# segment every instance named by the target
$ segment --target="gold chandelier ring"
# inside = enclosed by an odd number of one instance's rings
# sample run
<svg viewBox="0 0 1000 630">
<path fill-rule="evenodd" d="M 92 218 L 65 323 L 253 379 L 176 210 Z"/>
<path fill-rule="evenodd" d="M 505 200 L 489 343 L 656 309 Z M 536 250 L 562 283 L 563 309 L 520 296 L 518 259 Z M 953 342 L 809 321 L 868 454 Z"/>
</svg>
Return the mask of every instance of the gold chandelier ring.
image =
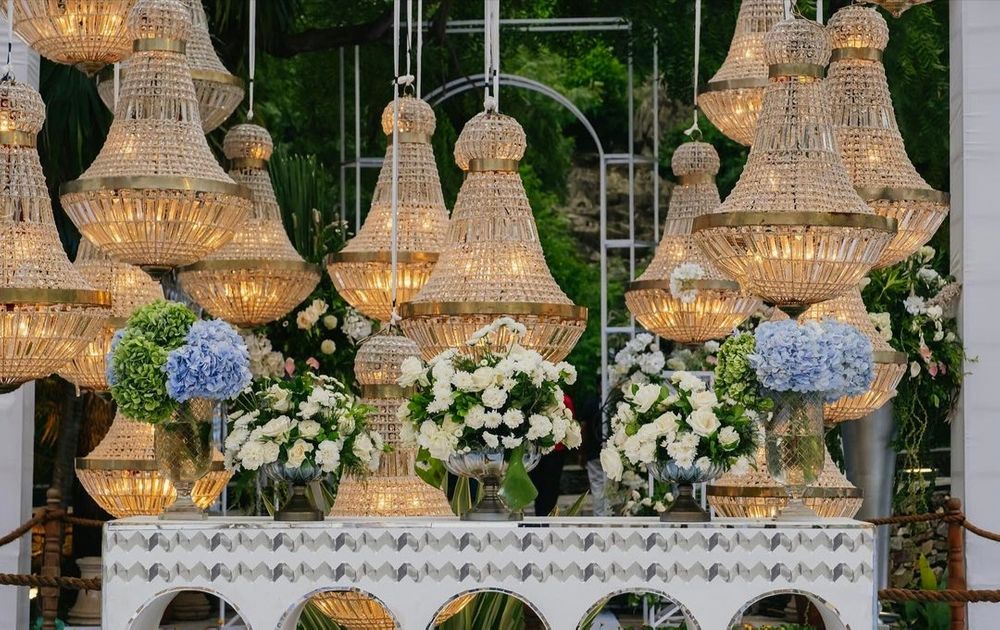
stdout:
<svg viewBox="0 0 1000 630">
<path fill-rule="evenodd" d="M 744 89 L 763 88 L 768 85 L 768 79 L 765 77 L 747 78 L 712 81 L 708 82 L 701 92 L 725 91 L 729 90 Z"/>
<path fill-rule="evenodd" d="M 922 201 L 945 204 L 951 199 L 948 193 L 928 188 L 877 187 L 860 187 L 855 190 L 865 201 L 885 200 L 894 201 Z"/>
<path fill-rule="evenodd" d="M 125 176 L 82 178 L 60 185 L 60 195 L 94 191 L 130 189 L 171 190 L 189 191 L 199 193 L 217 193 L 237 196 L 252 199 L 252 192 L 244 185 L 216 180 L 192 177 L 161 175 L 146 175 L 144 176 Z"/>
<path fill-rule="evenodd" d="M 586 320 L 588 311 L 586 307 L 570 304 L 541 303 L 533 302 L 407 302 L 399 306 L 400 315 L 404 318 L 428 316 L 474 315 L 478 314 L 493 315 L 512 315 L 549 316 L 572 320 Z"/>
<path fill-rule="evenodd" d="M 319 266 L 304 261 L 294 260 L 252 259 L 207 259 L 179 268 L 178 273 L 206 271 L 235 271 L 247 269 L 262 269 L 279 271 L 312 272 L 320 274 L 321 270 Z"/>
<path fill-rule="evenodd" d="M 124 470 L 132 470 L 146 472 L 158 472 L 159 468 L 155 459 L 110 459 L 82 457 L 75 459 L 74 464 L 75 468 L 81 470 L 111 471 Z M 224 461 L 212 460 L 209 472 L 218 472 L 224 470 Z"/>
<path fill-rule="evenodd" d="M 825 71 L 825 66 L 819 64 L 805 63 L 779 63 L 770 65 L 768 69 L 768 74 L 769 78 L 789 77 L 802 77 L 823 78 Z"/>
<path fill-rule="evenodd" d="M 415 390 L 411 387 L 404 387 L 392 384 L 364 384 L 360 386 L 361 394 L 361 398 L 374 399 L 397 399 L 408 398 Z"/>
<path fill-rule="evenodd" d="M 868 47 L 846 47 L 833 49 L 830 59 L 831 63 L 842 60 L 848 59 L 852 59 L 874 61 L 881 61 L 883 58 L 883 50 L 878 48 Z"/>
<path fill-rule="evenodd" d="M 66 304 L 82 306 L 110 307 L 112 298 L 110 292 L 84 289 L 56 289 L 34 288 L 0 288 L 0 304 L 7 305 L 45 305 Z"/>
<path fill-rule="evenodd" d="M 740 285 L 735 281 L 720 279 L 699 279 L 682 282 L 683 288 L 688 289 L 723 291 L 740 291 Z M 631 282 L 628 288 L 628 292 L 643 290 L 661 290 L 670 291 L 670 280 L 662 279 L 664 280 L 638 280 Z"/>
<path fill-rule="evenodd" d="M 233 86 L 241 88 L 244 88 L 244 82 L 241 78 L 227 72 L 223 72 L 214 70 L 196 69 L 191 69 L 191 76 L 194 81 L 202 81 Z"/>
<path fill-rule="evenodd" d="M 339 263 L 365 263 L 370 262 L 391 263 L 391 252 L 387 251 L 355 252 L 343 251 L 327 255 L 325 262 L 327 266 Z M 397 256 L 397 263 L 435 263 L 441 255 L 437 252 L 424 252 L 398 251 Z"/>
<path fill-rule="evenodd" d="M 692 233 L 720 227 L 767 226 L 839 227 L 860 229 L 864 228 L 893 233 L 897 231 L 897 223 L 895 219 L 874 214 L 834 212 L 728 212 L 702 215 L 695 218 L 692 225 Z"/>
<path fill-rule="evenodd" d="M 135 39 L 132 48 L 133 52 L 145 52 L 154 51 L 171 52 L 181 54 L 186 54 L 187 41 L 180 39 L 158 37 Z"/>
</svg>

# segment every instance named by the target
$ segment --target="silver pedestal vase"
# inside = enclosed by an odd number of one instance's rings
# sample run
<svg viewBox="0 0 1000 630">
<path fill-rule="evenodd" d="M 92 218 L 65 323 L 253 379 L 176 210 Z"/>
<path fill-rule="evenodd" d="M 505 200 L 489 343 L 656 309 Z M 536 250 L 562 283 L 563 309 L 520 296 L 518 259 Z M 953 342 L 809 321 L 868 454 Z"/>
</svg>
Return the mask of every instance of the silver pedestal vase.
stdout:
<svg viewBox="0 0 1000 630">
<path fill-rule="evenodd" d="M 713 465 L 704 470 L 697 466 L 685 467 L 679 467 L 672 459 L 666 462 L 648 465 L 648 470 L 657 480 L 674 485 L 674 500 L 670 507 L 660 515 L 660 520 L 664 522 L 709 522 L 711 518 L 710 513 L 704 509 L 693 497 L 693 484 L 712 481 L 722 475 L 724 471 L 721 467 Z"/>
<path fill-rule="evenodd" d="M 471 478 L 479 481 L 481 499 L 471 510 L 461 516 L 462 520 L 475 521 L 501 521 L 520 520 L 524 517 L 518 513 L 513 513 L 500 497 L 500 488 L 508 469 L 510 452 L 500 448 L 478 450 L 453 455 L 443 462 L 447 471 L 457 476 Z M 530 471 L 537 466 L 541 458 L 541 452 L 532 445 L 528 445 L 524 451 L 523 462 L 526 471 Z"/>
<path fill-rule="evenodd" d="M 313 506 L 306 492 L 308 484 L 323 477 L 324 473 L 319 467 L 305 460 L 299 467 L 292 467 L 280 462 L 265 464 L 262 468 L 265 474 L 272 480 L 289 484 L 291 491 L 291 496 L 274 515 L 274 521 L 324 521 L 324 513 Z"/>
</svg>

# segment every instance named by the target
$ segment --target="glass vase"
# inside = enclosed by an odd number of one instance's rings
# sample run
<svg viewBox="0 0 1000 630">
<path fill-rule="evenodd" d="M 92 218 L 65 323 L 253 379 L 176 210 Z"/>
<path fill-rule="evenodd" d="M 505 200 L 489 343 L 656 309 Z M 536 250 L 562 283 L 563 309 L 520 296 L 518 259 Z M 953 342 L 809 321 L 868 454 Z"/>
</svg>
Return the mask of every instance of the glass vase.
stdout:
<svg viewBox="0 0 1000 630">
<path fill-rule="evenodd" d="M 822 393 L 779 392 L 771 391 L 764 394 L 774 402 L 773 414 L 767 428 L 765 444 L 768 472 L 784 486 L 789 498 L 787 505 L 778 512 L 777 520 L 812 520 L 820 517 L 802 501 L 806 489 L 816 482 L 823 470 L 825 451 L 823 416 L 824 399 Z"/>
<path fill-rule="evenodd" d="M 213 456 L 212 423 L 218 408 L 218 401 L 196 398 L 182 403 L 170 418 L 156 425 L 154 431 L 154 453 L 157 469 L 162 476 L 170 481 L 175 488 L 177 497 L 174 503 L 161 514 L 161 519 L 202 519 L 205 515 L 192 499 L 192 491 L 196 482 L 211 470 Z"/>
<path fill-rule="evenodd" d="M 291 497 L 274 514 L 274 521 L 324 521 L 324 513 L 313 505 L 306 493 L 307 485 L 322 478 L 324 474 L 320 467 L 308 461 L 303 461 L 299 467 L 292 467 L 282 462 L 274 462 L 263 466 L 264 473 L 272 480 L 289 484 L 291 488 Z"/>
<path fill-rule="evenodd" d="M 513 513 L 503 501 L 500 495 L 500 488 L 508 469 L 510 452 L 500 448 L 492 449 L 482 449 L 453 455 L 443 462 L 448 472 L 461 477 L 473 478 L 479 482 L 481 498 L 477 504 L 461 516 L 461 520 L 478 521 L 505 521 L 520 520 L 524 517 L 519 513 Z M 525 470 L 529 472 L 537 466 L 541 458 L 541 452 L 534 446 L 529 444 L 525 449 L 523 459 Z"/>
<path fill-rule="evenodd" d="M 689 522 L 709 522 L 711 518 L 710 514 L 693 497 L 693 484 L 698 483 L 704 483 L 714 480 L 725 471 L 714 464 L 705 469 L 696 466 L 684 467 L 678 466 L 674 460 L 669 460 L 648 465 L 648 471 L 657 480 L 670 484 L 673 488 L 674 500 L 666 511 L 660 514 L 660 521 L 680 523 Z"/>
</svg>

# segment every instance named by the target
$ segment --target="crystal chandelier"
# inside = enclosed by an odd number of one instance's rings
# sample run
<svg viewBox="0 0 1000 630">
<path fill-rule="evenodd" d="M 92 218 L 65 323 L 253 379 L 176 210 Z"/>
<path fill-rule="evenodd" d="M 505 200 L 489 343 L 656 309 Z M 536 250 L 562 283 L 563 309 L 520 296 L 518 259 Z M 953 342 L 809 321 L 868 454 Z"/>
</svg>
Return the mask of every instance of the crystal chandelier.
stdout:
<svg viewBox="0 0 1000 630">
<path fill-rule="evenodd" d="M 85 490 L 103 509 L 117 518 L 136 516 L 156 516 L 176 501 L 176 492 L 170 481 L 159 474 L 154 455 L 154 426 L 129 419 L 117 413 L 104 439 L 86 456 L 75 460 L 76 474 Z M 217 449 L 213 456 L 212 469 L 195 484 L 191 497 L 201 510 L 207 509 L 217 500 L 231 477 L 231 473 L 225 469 L 222 455 Z"/>
<path fill-rule="evenodd" d="M 0 301 L 0 391 L 10 391 L 27 381 L 48 376 L 80 354 L 105 326 L 111 306 L 111 295 L 98 290 L 71 265 L 62 247 L 54 220 L 48 190 L 36 148 L 36 136 L 44 124 L 45 106 L 38 92 L 32 86 L 16 82 L 9 74 L 0 81 L 0 159 L 4 164 L 0 177 Z"/>
<path fill-rule="evenodd" d="M 193 27 L 186 49 L 186 55 L 199 104 L 202 126 L 205 134 L 215 129 L 231 116 L 244 97 L 244 83 L 240 78 L 230 73 L 221 62 L 212 44 L 206 13 L 201 0 L 183 0 L 191 5 Z M 107 68 L 98 75 L 97 82 L 98 92 L 105 105 L 111 110 L 115 110 L 113 68 Z M 124 77 L 128 67 L 127 59 L 119 65 L 119 80 Z"/>
<path fill-rule="evenodd" d="M 191 27 L 191 12 L 182 0 L 138 0 L 128 18 L 129 30 L 135 40 L 127 77 L 122 85 L 120 101 L 107 140 L 96 160 L 80 178 L 61 187 L 62 206 L 83 234 L 112 257 L 155 271 L 195 262 L 228 242 L 241 226 L 250 208 L 249 192 L 226 175 L 213 156 L 203 133 L 195 93 L 184 52 Z"/>
<path fill-rule="evenodd" d="M 14 28 L 27 44 L 43 56 L 58 63 L 76 66 L 88 74 L 92 74 L 105 65 L 119 61 L 130 55 L 132 39 L 127 35 L 126 16 L 136 0 L 17 0 L 14 6 Z"/>
<path fill-rule="evenodd" d="M 840 471 L 830 455 L 829 450 L 825 450 L 825 461 L 823 470 L 816 481 L 806 492 L 803 502 L 821 518 L 854 518 L 863 505 L 863 492 L 851 483 Z"/>
<path fill-rule="evenodd" d="M 200 261 L 179 270 L 178 279 L 183 290 L 211 314 L 240 327 L 251 328 L 281 318 L 308 297 L 320 280 L 320 271 L 316 266 L 305 262 L 292 245 L 286 233 L 266 165 L 273 152 L 272 138 L 264 128 L 253 124 L 242 124 L 234 127 L 226 134 L 223 146 L 227 158 L 231 160 L 230 176 L 252 192 L 253 204 L 251 214 L 232 241 Z"/>
<path fill-rule="evenodd" d="M 755 138 L 744 170 L 734 190 L 716 212 L 695 218 L 692 229 L 695 239 L 716 266 L 746 290 L 797 315 L 804 306 L 836 297 L 856 285 L 876 262 L 895 231 L 895 221 L 874 214 L 853 189 L 836 149 L 826 91 L 821 77 L 830 55 L 830 40 L 825 30 L 813 21 L 795 18 L 779 22 L 765 37 L 765 58 L 769 65 L 769 76 Z"/>
<path fill-rule="evenodd" d="M 897 219 L 898 232 L 886 248 L 876 266 L 883 267 L 899 262 L 915 252 L 933 236 L 949 210 L 948 194 L 932 189 L 917 172 L 907 155 L 895 116 L 882 59 L 889 37 L 888 25 L 876 9 L 850 4 L 831 17 L 828 27 L 834 46 L 827 82 L 836 139 L 840 154 L 855 188 L 876 214 Z"/>
<path fill-rule="evenodd" d="M 401 334 L 394 328 L 387 328 L 362 343 L 355 358 L 355 375 L 361 387 L 361 403 L 375 408 L 368 418 L 370 427 L 377 430 L 394 449 L 392 453 L 383 456 L 379 470 L 372 475 L 361 479 L 349 477 L 342 480 L 330 515 L 335 517 L 350 516 L 452 516 L 453 512 L 444 493 L 421 480 L 415 473 L 415 452 L 402 447 L 400 440 L 400 423 L 396 415 L 398 408 L 405 403 L 410 392 L 396 384 L 400 374 L 399 366 L 406 357 L 419 356 L 419 349 L 415 343 Z"/>
<path fill-rule="evenodd" d="M 436 123 L 434 112 L 424 100 L 411 96 L 399 98 L 398 225 L 398 241 L 397 304 L 409 302 L 425 284 L 444 245 L 448 219 L 431 142 Z M 341 251 L 328 257 L 327 269 L 338 291 L 347 302 L 367 316 L 386 322 L 390 320 L 392 310 L 391 289 L 391 239 L 392 219 L 391 186 L 393 107 L 391 102 L 384 110 L 381 118 L 383 132 L 390 138 L 369 213 L 358 234 L 347 243 Z"/>
<path fill-rule="evenodd" d="M 759 300 L 740 291 L 739 285 L 723 276 L 709 262 L 690 236 L 691 223 L 695 216 L 714 210 L 721 202 L 715 180 L 720 164 L 718 154 L 711 145 L 703 142 L 687 142 L 678 147 L 672 158 L 672 168 L 679 182 L 672 190 L 663 237 L 648 268 L 630 287 L 625 296 L 626 305 L 643 327 L 666 339 L 681 343 L 697 343 L 726 336 L 759 307 Z M 705 272 L 701 279 L 687 281 L 685 288 L 697 292 L 688 302 L 674 295 L 671 290 L 671 273 L 683 263 L 698 264 Z"/>
<path fill-rule="evenodd" d="M 879 409 L 896 395 L 896 389 L 907 368 L 906 354 L 893 349 L 879 334 L 872 323 L 864 304 L 859 290 L 855 288 L 836 298 L 812 306 L 803 314 L 801 318 L 819 320 L 831 318 L 851 325 L 868 337 L 872 344 L 874 352 L 875 378 L 868 391 L 858 396 L 845 397 L 824 406 L 824 420 L 827 425 L 861 418 Z"/>
<path fill-rule="evenodd" d="M 697 100 L 705 114 L 720 131 L 733 140 L 745 145 L 752 145 L 757 119 L 763 98 L 764 89 L 768 82 L 768 68 L 764 58 L 764 38 L 768 31 L 783 18 L 783 0 L 742 0 L 734 34 L 726 59 L 716 74 L 708 82 Z"/>
<path fill-rule="evenodd" d="M 512 118 L 491 110 L 478 114 L 467 123 L 456 142 L 455 160 L 466 174 L 449 223 L 445 248 L 426 285 L 413 300 L 401 306 L 404 332 L 418 343 L 425 358 L 431 358 L 445 349 L 464 347 L 470 335 L 500 316 L 511 316 L 528 328 L 520 343 L 537 351 L 550 360 L 560 360 L 568 354 L 584 332 L 587 310 L 573 304 L 556 284 L 544 260 L 533 216 L 517 167 L 526 147 L 525 130 Z M 508 338 L 490 338 L 487 343 L 502 347 L 510 342 Z"/>
<path fill-rule="evenodd" d="M 393 617 L 381 602 L 363 593 L 356 591 L 326 591 L 313 596 L 310 601 L 325 615 L 332 619 L 341 626 L 349 630 L 396 630 L 397 625 Z M 476 597 L 475 592 L 456 597 L 440 610 L 431 627 L 437 627 L 458 613 Z"/>
<path fill-rule="evenodd" d="M 132 265 L 113 261 L 84 238 L 80 243 L 74 266 L 79 273 L 95 287 L 111 295 L 111 317 L 95 338 L 65 366 L 58 371 L 59 375 L 79 388 L 106 392 L 109 388 L 106 375 L 106 360 L 114 333 L 125 325 L 127 319 L 136 309 L 164 296 L 161 285 L 140 269 Z"/>
<path fill-rule="evenodd" d="M 899 18 L 907 9 L 932 1 L 930 0 L 866 0 L 884 8 L 895 17 Z"/>
</svg>

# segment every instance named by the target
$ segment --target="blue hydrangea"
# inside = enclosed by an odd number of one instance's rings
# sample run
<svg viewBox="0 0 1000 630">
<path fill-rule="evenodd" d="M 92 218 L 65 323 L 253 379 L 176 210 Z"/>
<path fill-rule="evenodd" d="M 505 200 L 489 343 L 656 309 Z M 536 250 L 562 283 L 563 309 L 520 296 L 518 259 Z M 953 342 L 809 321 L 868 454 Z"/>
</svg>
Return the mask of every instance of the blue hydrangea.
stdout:
<svg viewBox="0 0 1000 630">
<path fill-rule="evenodd" d="M 117 330 L 112 337 L 110 345 L 110 351 L 105 358 L 105 365 L 106 379 L 109 385 L 113 386 L 117 384 L 118 380 L 117 376 L 113 368 L 113 356 L 125 334 L 126 330 L 123 328 Z"/>
<path fill-rule="evenodd" d="M 768 390 L 822 393 L 829 402 L 846 395 L 858 395 L 867 390 L 874 378 L 874 369 L 871 343 L 865 336 L 852 326 L 828 319 L 821 322 L 811 321 L 801 324 L 791 320 L 764 323 L 755 331 L 756 351 L 748 357 L 762 386 Z"/>
<path fill-rule="evenodd" d="M 183 402 L 195 397 L 222 400 L 236 397 L 250 382 L 252 377 L 249 367 L 249 354 L 243 340 L 230 325 L 220 320 L 198 321 L 193 324 L 186 338 L 186 344 L 169 353 L 164 367 L 167 377 L 167 392 L 172 399 Z"/>
</svg>

